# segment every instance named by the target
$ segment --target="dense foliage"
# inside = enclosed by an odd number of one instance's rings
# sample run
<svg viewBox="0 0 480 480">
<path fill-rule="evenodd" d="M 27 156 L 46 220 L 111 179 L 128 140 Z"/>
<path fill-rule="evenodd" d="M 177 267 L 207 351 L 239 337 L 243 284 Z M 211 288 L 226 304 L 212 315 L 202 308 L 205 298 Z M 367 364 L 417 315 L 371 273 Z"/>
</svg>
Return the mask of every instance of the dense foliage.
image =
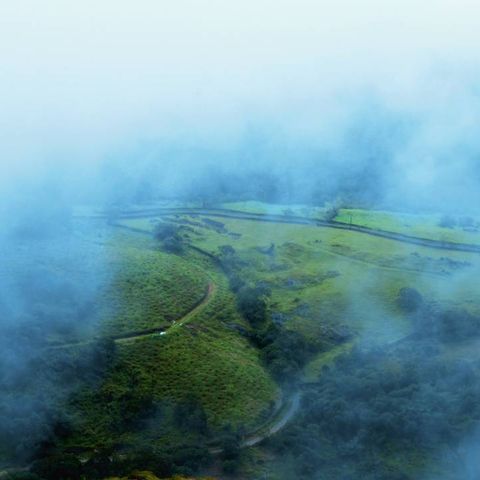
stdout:
<svg viewBox="0 0 480 480">
<path fill-rule="evenodd" d="M 253 329 L 247 335 L 254 345 L 260 349 L 262 359 L 274 377 L 280 381 L 291 380 L 295 375 L 300 373 L 301 369 L 317 348 L 311 344 L 298 332 L 284 328 L 274 323 L 271 317 L 268 303 L 272 292 L 263 283 L 252 286 L 244 285 L 236 289 L 238 309 Z M 224 264 L 230 277 L 230 284 L 238 285 L 238 279 L 242 276 L 241 268 L 242 264 L 239 260 L 235 260 L 234 251 L 228 251 L 224 248 L 222 252 L 223 257 L 227 259 Z"/>
<path fill-rule="evenodd" d="M 325 367 L 317 384 L 311 385 L 304 399 L 301 414 L 295 423 L 271 442 L 271 446 L 277 453 L 293 455 L 300 468 L 299 476 L 310 479 L 321 470 L 324 478 L 401 479 L 417 478 L 418 470 L 429 457 L 444 450 L 458 456 L 458 446 L 465 433 L 480 421 L 480 406 L 476 400 L 480 394 L 479 379 L 480 362 L 446 361 L 441 357 L 437 342 L 424 340 L 405 342 L 389 351 L 383 350 L 355 351 L 339 359 L 332 368 Z"/>
</svg>

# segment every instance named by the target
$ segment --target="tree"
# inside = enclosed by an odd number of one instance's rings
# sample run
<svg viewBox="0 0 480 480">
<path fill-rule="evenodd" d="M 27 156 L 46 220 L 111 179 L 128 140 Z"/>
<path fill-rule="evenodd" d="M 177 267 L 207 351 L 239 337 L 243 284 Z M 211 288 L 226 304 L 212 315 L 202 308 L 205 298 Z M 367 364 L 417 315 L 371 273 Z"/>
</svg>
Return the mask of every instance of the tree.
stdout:
<svg viewBox="0 0 480 480">
<path fill-rule="evenodd" d="M 455 227 L 457 223 L 454 217 L 449 215 L 443 215 L 440 219 L 438 225 L 443 228 L 453 228 Z"/>
<path fill-rule="evenodd" d="M 325 212 L 324 216 L 324 220 L 328 222 L 332 222 L 339 214 L 340 213 L 340 209 L 336 206 L 330 206 Z"/>
<path fill-rule="evenodd" d="M 408 287 L 404 287 L 399 290 L 397 299 L 397 303 L 401 309 L 409 313 L 413 313 L 416 312 L 423 306 L 424 302 L 422 295 L 414 288 Z"/>
<path fill-rule="evenodd" d="M 241 312 L 250 324 L 254 327 L 258 327 L 266 321 L 268 317 L 268 310 L 265 297 L 267 296 L 268 292 L 267 290 L 261 287 L 243 287 L 238 294 L 238 306 Z"/>
<path fill-rule="evenodd" d="M 180 234 L 181 228 L 177 225 L 171 223 L 161 222 L 155 226 L 153 234 L 155 239 L 161 242 L 164 250 L 169 253 L 173 253 L 178 254 L 182 253 L 184 246 L 184 240 Z"/>
<path fill-rule="evenodd" d="M 168 238 L 178 236 L 180 227 L 172 223 L 160 222 L 154 228 L 153 234 L 156 239 L 162 241 Z"/>
</svg>

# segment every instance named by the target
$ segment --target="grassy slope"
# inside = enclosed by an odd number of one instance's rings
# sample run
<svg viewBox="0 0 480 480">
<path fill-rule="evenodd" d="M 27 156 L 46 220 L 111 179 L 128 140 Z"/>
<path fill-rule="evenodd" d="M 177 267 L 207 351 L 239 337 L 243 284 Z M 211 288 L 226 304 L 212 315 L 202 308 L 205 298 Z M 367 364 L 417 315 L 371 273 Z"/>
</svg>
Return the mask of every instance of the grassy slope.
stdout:
<svg viewBox="0 0 480 480">
<path fill-rule="evenodd" d="M 321 339 L 326 327 L 346 326 L 357 334 L 364 342 L 387 343 L 408 335 L 411 325 L 396 305 L 398 290 L 405 286 L 414 286 L 427 298 L 441 304 L 464 308 L 480 314 L 477 284 L 471 280 L 480 269 L 480 256 L 470 253 L 441 251 L 370 236 L 360 233 L 308 226 L 263 223 L 241 220 L 216 218 L 226 225 L 226 233 L 219 233 L 212 229 L 196 227 L 197 235 L 192 236 L 194 244 L 216 254 L 220 245 L 230 244 L 234 247 L 238 255 L 248 263 L 243 272 L 250 281 L 266 281 L 272 289 L 272 311 L 284 314 L 287 326 L 315 339 Z M 333 359 L 335 355 L 329 352 L 320 356 L 307 371 L 311 378 L 325 363 L 325 355 Z M 145 219 L 124 220 L 128 225 L 147 230 L 151 229 L 151 223 Z M 269 247 L 271 243 L 275 243 L 275 255 L 271 257 L 259 251 L 258 247 Z M 203 217 L 182 217 L 189 221 L 199 222 Z"/>
<path fill-rule="evenodd" d="M 104 296 L 104 308 L 101 315 L 103 330 L 105 334 L 116 334 L 168 325 L 174 320 L 187 313 L 205 294 L 208 283 L 208 275 L 202 269 L 175 255 L 169 255 L 159 250 L 156 244 L 151 240 L 121 232 L 117 233 L 110 245 L 109 254 L 109 269 L 114 272 L 111 284 Z"/>
<path fill-rule="evenodd" d="M 229 325 L 243 322 L 236 310 L 235 301 L 224 277 L 209 260 L 198 254 L 190 253 L 183 258 L 168 255 L 189 265 L 193 272 L 200 272 L 215 284 L 216 288 L 208 303 L 184 325 L 172 328 L 166 335 L 157 335 L 118 345 L 117 361 L 101 386 L 93 391 L 84 391 L 76 401 L 78 427 L 76 435 L 70 439 L 69 444 L 88 448 L 96 446 L 123 443 L 133 445 L 148 436 L 153 444 L 159 440 L 163 446 L 183 441 L 178 432 L 163 430 L 161 426 L 141 431 L 127 428 L 120 432 L 112 430 L 111 419 L 119 416 L 126 393 L 133 388 L 138 395 L 152 396 L 156 403 L 169 404 L 189 398 L 196 398 L 205 410 L 211 427 L 215 429 L 227 423 L 251 427 L 262 421 L 278 394 L 277 387 L 261 364 L 256 350 Z M 139 249 L 146 248 L 150 241 L 138 235 L 126 233 L 137 243 Z M 148 268 L 144 274 L 147 280 L 151 274 Z M 179 295 L 172 289 L 173 300 Z M 139 297 L 143 295 L 139 282 Z M 123 315 L 129 321 L 128 310 Z M 164 254 L 154 252 L 161 259 Z"/>
<path fill-rule="evenodd" d="M 176 329 L 167 335 L 139 341 L 121 353 L 131 362 L 141 368 L 149 368 L 157 382 L 154 389 L 158 398 L 177 399 L 194 395 L 199 398 L 211 421 L 218 426 L 227 421 L 236 424 L 244 422 L 254 424 L 275 395 L 276 388 L 259 363 L 257 352 L 235 331 L 228 326 L 244 323 L 236 311 L 234 295 L 229 291 L 225 278 L 210 265 L 211 275 L 216 286 L 216 290 L 210 302 L 191 322 Z M 206 263 L 203 259 L 191 255 L 191 261 Z"/>
</svg>

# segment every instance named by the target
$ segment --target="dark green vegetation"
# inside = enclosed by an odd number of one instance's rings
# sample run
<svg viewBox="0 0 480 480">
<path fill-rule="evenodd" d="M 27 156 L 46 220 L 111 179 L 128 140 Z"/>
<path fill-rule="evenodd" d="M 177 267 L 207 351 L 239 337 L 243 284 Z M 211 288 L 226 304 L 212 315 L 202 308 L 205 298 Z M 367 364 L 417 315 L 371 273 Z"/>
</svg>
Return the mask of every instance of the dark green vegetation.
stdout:
<svg viewBox="0 0 480 480">
<path fill-rule="evenodd" d="M 480 408 L 476 400 L 480 393 L 480 364 L 478 359 L 465 359 L 446 360 L 442 355 L 442 342 L 455 340 L 433 337 L 426 339 L 412 339 L 390 349 L 365 351 L 357 350 L 339 358 L 331 368 L 325 367 L 316 384 L 310 385 L 304 397 L 302 412 L 292 425 L 269 442 L 268 447 L 280 458 L 287 458 L 282 470 L 290 464 L 298 465 L 297 476 L 309 479 L 318 472 L 322 472 L 322 478 L 329 479 L 361 477 L 367 479 L 415 479 L 421 472 L 443 478 L 469 478 L 467 458 L 462 451 L 463 439 L 477 427 L 480 420 Z M 478 324 L 474 335 L 480 335 Z"/>
<path fill-rule="evenodd" d="M 437 478 L 469 478 L 468 448 L 463 444 L 478 428 L 480 413 L 476 399 L 480 393 L 480 366 L 478 355 L 458 355 L 467 340 L 477 346 L 480 333 L 480 318 L 463 310 L 444 310 L 427 302 L 412 288 L 399 291 L 398 303 L 413 319 L 412 335 L 386 349 L 355 349 L 348 354 L 339 356 L 333 365 L 324 366 L 317 382 L 307 385 L 301 414 L 290 427 L 269 442 L 268 448 L 286 460 L 280 470 L 293 465 L 301 466 L 297 474 L 307 479 L 320 470 L 324 478 L 333 479 L 358 475 L 366 479 L 403 479 L 418 478 L 419 471 Z"/>
</svg>

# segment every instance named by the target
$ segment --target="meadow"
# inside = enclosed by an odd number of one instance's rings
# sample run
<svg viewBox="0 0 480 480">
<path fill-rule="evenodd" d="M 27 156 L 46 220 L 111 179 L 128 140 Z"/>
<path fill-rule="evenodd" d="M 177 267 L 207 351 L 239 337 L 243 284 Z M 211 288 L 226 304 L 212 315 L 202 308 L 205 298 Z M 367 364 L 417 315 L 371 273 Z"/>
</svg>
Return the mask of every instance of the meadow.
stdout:
<svg viewBox="0 0 480 480">
<path fill-rule="evenodd" d="M 397 299 L 401 287 L 414 287 L 429 301 L 441 305 L 467 309 L 473 313 L 479 312 L 478 290 L 471 280 L 480 267 L 479 254 L 441 250 L 375 237 L 360 233 L 306 225 L 277 224 L 246 220 L 213 217 L 209 220 L 223 223 L 223 228 L 217 229 L 204 221 L 209 217 L 202 215 L 187 215 L 175 217 L 176 222 L 183 222 L 194 230 L 188 236 L 192 244 L 217 256 L 224 245 L 231 246 L 243 263 L 242 274 L 251 284 L 262 282 L 272 290 L 270 307 L 275 319 L 319 342 L 345 328 L 363 342 L 383 344 L 395 341 L 407 335 L 410 330 L 410 321 L 398 306 Z M 151 222 L 144 218 L 123 220 L 123 224 L 145 231 L 151 231 Z"/>
<path fill-rule="evenodd" d="M 480 218 L 466 213 L 462 215 L 447 215 L 433 212 L 429 213 L 417 213 L 359 208 L 338 208 L 334 221 L 384 231 L 398 233 L 433 240 L 480 245 Z M 308 205 L 296 204 L 274 205 L 258 201 L 245 201 L 241 202 L 227 202 L 220 205 L 226 209 L 259 214 L 293 215 L 313 219 L 324 220 L 329 208 Z"/>
<path fill-rule="evenodd" d="M 106 268 L 111 272 L 111 280 L 104 292 L 100 304 L 105 306 L 100 314 L 102 333 L 106 335 L 117 335 L 154 328 L 166 327 L 189 312 L 205 296 L 209 281 L 208 272 L 183 258 L 165 253 L 149 240 L 141 237 L 131 238 L 131 235 L 116 231 L 115 236 L 109 243 Z"/>
</svg>

